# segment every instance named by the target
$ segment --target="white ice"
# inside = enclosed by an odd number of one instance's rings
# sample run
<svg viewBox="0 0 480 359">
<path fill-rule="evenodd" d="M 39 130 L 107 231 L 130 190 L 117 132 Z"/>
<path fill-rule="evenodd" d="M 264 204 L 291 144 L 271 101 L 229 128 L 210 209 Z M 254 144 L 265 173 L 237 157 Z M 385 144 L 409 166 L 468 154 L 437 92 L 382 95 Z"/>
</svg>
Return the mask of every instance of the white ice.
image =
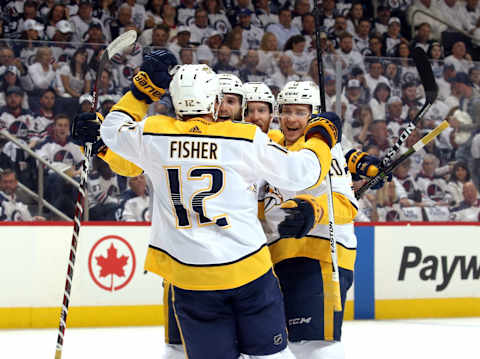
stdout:
<svg viewBox="0 0 480 359">
<path fill-rule="evenodd" d="M 437 359 L 480 358 L 480 318 L 456 318 L 454 319 L 427 319 L 380 321 L 346 321 L 343 328 L 343 341 L 346 349 L 347 359 Z M 124 327 L 120 328 L 66 328 L 62 359 L 102 359 L 106 358 L 123 359 L 151 359 L 160 358 L 164 348 L 164 340 L 163 327 Z M 44 330 L 0 330 L 0 359 L 54 359 L 57 329 L 46 329 Z"/>
</svg>

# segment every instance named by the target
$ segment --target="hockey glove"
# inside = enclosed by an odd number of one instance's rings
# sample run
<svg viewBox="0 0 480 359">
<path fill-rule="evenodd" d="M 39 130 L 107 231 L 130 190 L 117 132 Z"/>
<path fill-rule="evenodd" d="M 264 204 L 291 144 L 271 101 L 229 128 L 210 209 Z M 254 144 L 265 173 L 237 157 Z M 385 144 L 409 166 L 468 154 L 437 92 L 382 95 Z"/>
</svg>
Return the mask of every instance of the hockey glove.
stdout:
<svg viewBox="0 0 480 359">
<path fill-rule="evenodd" d="M 170 51 L 163 49 L 152 52 L 144 56 L 143 62 L 138 73 L 133 78 L 131 88 L 132 94 L 139 100 L 143 100 L 148 104 L 156 101 L 161 98 L 168 88 L 172 77 L 169 72 L 177 63 L 175 56 Z"/>
<path fill-rule="evenodd" d="M 92 143 L 92 155 L 95 155 L 106 150 L 106 146 L 100 136 L 100 127 L 104 117 L 99 113 L 85 112 L 77 115 L 71 123 L 70 133 L 74 143 L 80 146 L 84 146 L 88 143 Z"/>
<path fill-rule="evenodd" d="M 302 238 L 306 236 L 315 225 L 319 223 L 323 215 L 324 211 L 319 202 L 314 196 L 304 194 L 295 197 L 282 203 L 280 207 L 288 213 L 288 214 L 282 222 L 278 226 L 278 231 L 280 235 L 280 238 Z"/>
<path fill-rule="evenodd" d="M 326 112 L 318 115 L 313 115 L 306 127 L 304 133 L 306 142 L 310 137 L 314 137 L 314 136 L 322 138 L 327 144 L 332 149 L 338 141 L 341 140 L 342 130 L 342 124 L 341 120 L 337 114 L 333 112 Z"/>
<path fill-rule="evenodd" d="M 368 177 L 375 177 L 379 173 L 379 169 L 381 162 L 377 157 L 371 156 L 364 152 L 352 149 L 344 156 L 347 162 L 348 168 L 352 175 L 353 180 L 357 180 L 361 179 L 361 176 Z M 373 190 L 379 189 L 384 186 L 385 181 L 383 180 L 370 188 L 375 189 Z M 392 174 L 388 174 L 387 180 L 389 183 L 392 179 Z"/>
</svg>

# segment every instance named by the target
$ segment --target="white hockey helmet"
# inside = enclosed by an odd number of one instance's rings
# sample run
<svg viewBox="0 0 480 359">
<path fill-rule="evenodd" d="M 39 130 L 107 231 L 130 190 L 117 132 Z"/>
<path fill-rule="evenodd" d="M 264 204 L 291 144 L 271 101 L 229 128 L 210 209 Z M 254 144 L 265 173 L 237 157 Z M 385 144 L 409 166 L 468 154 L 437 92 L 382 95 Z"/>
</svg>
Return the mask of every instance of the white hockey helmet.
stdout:
<svg viewBox="0 0 480 359">
<path fill-rule="evenodd" d="M 248 82 L 243 85 L 243 89 L 245 94 L 246 102 L 262 102 L 268 103 L 270 106 L 271 113 L 274 114 L 276 109 L 276 102 L 275 98 L 270 89 L 267 85 L 261 82 Z"/>
<path fill-rule="evenodd" d="M 246 100 L 242 82 L 236 75 L 232 74 L 217 74 L 220 83 L 220 87 L 223 94 L 235 94 L 241 96 L 241 107 L 242 121 L 244 117 L 244 112 L 246 105 Z"/>
<path fill-rule="evenodd" d="M 212 114 L 215 121 L 217 113 L 215 110 L 215 103 L 221 101 L 221 90 L 218 78 L 214 71 L 207 65 L 202 64 L 200 65 L 184 65 L 180 66 L 173 77 L 169 87 L 169 91 L 171 95 L 173 105 L 177 116 L 181 118 L 185 115 L 197 115 Z"/>
<path fill-rule="evenodd" d="M 312 81 L 289 81 L 280 92 L 277 97 L 277 102 L 281 110 L 281 105 L 292 104 L 301 104 L 310 105 L 312 108 L 312 114 L 318 114 L 320 111 L 320 94 L 318 86 Z"/>
</svg>

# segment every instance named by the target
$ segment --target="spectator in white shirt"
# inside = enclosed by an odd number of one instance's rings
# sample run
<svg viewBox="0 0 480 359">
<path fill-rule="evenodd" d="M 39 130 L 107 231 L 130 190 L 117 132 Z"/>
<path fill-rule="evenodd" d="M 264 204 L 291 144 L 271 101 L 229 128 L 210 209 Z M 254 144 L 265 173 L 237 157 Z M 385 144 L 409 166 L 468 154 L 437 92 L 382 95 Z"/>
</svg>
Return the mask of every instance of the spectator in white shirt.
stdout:
<svg viewBox="0 0 480 359">
<path fill-rule="evenodd" d="M 457 72 L 463 72 L 468 73 L 470 68 L 473 67 L 472 58 L 466 51 L 466 47 L 464 41 L 456 41 L 452 47 L 452 55 L 445 57 L 445 63 L 452 64 Z"/>
<path fill-rule="evenodd" d="M 82 0 L 79 5 L 78 13 L 75 15 L 70 17 L 70 20 L 73 24 L 75 28 L 74 37 L 74 42 L 83 42 L 87 33 L 89 28 L 92 23 L 99 23 L 104 34 L 103 25 L 99 19 L 92 17 L 93 6 L 91 2 L 89 1 Z"/>
<path fill-rule="evenodd" d="M 421 23 L 426 23 L 430 24 L 432 32 L 432 38 L 437 40 L 441 40 L 441 33 L 446 30 L 446 26 L 443 24 L 431 18 L 428 14 L 430 13 L 438 17 L 438 13 L 436 9 L 436 0 L 414 0 L 413 4 L 409 7 L 408 12 L 408 18 L 410 23 L 413 20 L 414 27 L 418 27 Z M 414 13 L 417 10 L 421 10 L 427 13 L 427 14 L 419 12 Z M 411 17 L 415 13 L 414 19 Z"/>
<path fill-rule="evenodd" d="M 402 40 L 400 33 L 401 31 L 401 24 L 400 19 L 396 17 L 389 18 L 387 31 L 384 35 L 383 40 L 383 46 L 385 53 L 389 56 L 395 56 L 396 47 Z"/>
<path fill-rule="evenodd" d="M 284 54 L 285 55 L 281 55 L 278 61 L 278 70 L 270 77 L 275 85 L 280 88 L 283 88 L 287 82 L 292 81 L 300 81 L 300 76 L 295 72 L 293 68 L 293 64 L 292 60 L 288 55 Z"/>
<path fill-rule="evenodd" d="M 149 197 L 147 192 L 147 188 L 146 181 L 144 175 L 139 176 L 130 178 L 128 182 L 129 186 L 136 196 L 127 200 L 123 205 L 121 216 L 121 221 L 150 221 L 151 217 L 149 205 Z"/>
<path fill-rule="evenodd" d="M 478 6 L 480 0 L 466 0 L 464 4 L 460 4 L 460 18 L 463 19 L 463 29 L 468 32 L 472 33 L 479 27 L 480 13 L 480 9 Z"/>
<path fill-rule="evenodd" d="M 275 14 L 271 12 L 270 5 L 268 0 L 257 0 L 255 4 L 255 8 L 256 16 L 262 28 L 266 29 L 265 28 L 274 23 L 278 23 L 278 15 Z"/>
<path fill-rule="evenodd" d="M 155 26 L 156 25 L 163 23 L 162 14 L 162 8 L 165 2 L 167 1 L 149 0 L 145 7 L 146 12 L 146 16 L 145 25 L 147 28 L 151 28 Z"/>
<path fill-rule="evenodd" d="M 285 46 L 285 54 L 289 56 L 292 60 L 293 66 L 294 71 L 301 76 L 305 76 L 309 69 L 311 63 L 314 57 L 312 54 L 305 52 L 305 46 L 306 44 L 305 37 L 301 35 L 293 35 L 287 42 Z"/>
<path fill-rule="evenodd" d="M 362 69 L 364 68 L 362 55 L 357 51 L 353 49 L 353 37 L 349 32 L 344 32 L 339 36 L 340 40 L 339 46 L 341 46 L 337 52 L 338 55 L 343 64 L 343 68 L 344 72 L 350 72 L 354 67 L 358 67 Z"/>
<path fill-rule="evenodd" d="M 51 64 L 52 56 L 52 50 L 47 47 L 38 47 L 36 55 L 36 62 L 28 67 L 28 71 L 33 83 L 35 90 L 44 90 L 52 86 L 55 79 L 56 71 L 61 65 L 58 63 Z"/>
<path fill-rule="evenodd" d="M 279 11 L 279 24 L 272 24 L 267 27 L 266 31 L 274 33 L 276 35 L 278 42 L 278 50 L 282 50 L 284 46 L 287 41 L 291 36 L 300 34 L 300 30 L 292 25 L 292 14 L 290 10 L 286 8 L 284 8 Z"/>
<path fill-rule="evenodd" d="M 352 34 L 354 34 L 361 20 L 364 16 L 363 7 L 362 3 L 358 2 L 355 2 L 351 7 L 348 16 L 347 24 L 347 28 L 346 30 Z"/>
<path fill-rule="evenodd" d="M 292 25 L 296 27 L 301 31 L 302 29 L 302 17 L 310 12 L 311 5 L 309 0 L 295 0 L 294 3 L 294 8 L 292 14 Z"/>
<path fill-rule="evenodd" d="M 175 37 L 173 42 L 171 42 L 168 46 L 169 50 L 174 54 L 178 61 L 180 60 L 179 53 L 181 49 L 189 46 L 190 39 L 191 35 L 190 29 L 187 27 L 182 25 L 177 28 L 177 32 L 176 37 Z"/>
<path fill-rule="evenodd" d="M 423 201 L 428 204 L 435 205 L 447 205 L 451 200 L 451 196 L 447 191 L 447 183 L 443 178 L 435 175 L 435 171 L 438 167 L 440 162 L 436 156 L 432 154 L 426 154 L 423 159 L 422 166 L 422 171 L 416 176 L 416 181 L 418 188 L 422 193 Z"/>
<path fill-rule="evenodd" d="M 377 9 L 377 17 L 374 22 L 374 31 L 376 32 L 377 36 L 383 36 L 387 31 L 389 24 L 389 20 L 391 15 L 391 11 L 389 7 L 388 6 L 380 5 Z"/>
<path fill-rule="evenodd" d="M 382 82 L 378 82 L 376 86 L 373 91 L 371 100 L 370 100 L 369 104 L 372 110 L 374 119 L 379 120 L 385 120 L 386 116 L 386 106 L 390 96 L 391 90 L 387 83 Z"/>
<path fill-rule="evenodd" d="M 69 63 L 64 65 L 57 73 L 56 87 L 58 95 L 62 97 L 79 97 L 81 94 L 90 92 L 90 77 L 87 66 L 87 52 L 85 48 L 79 48 L 74 54 Z"/>
<path fill-rule="evenodd" d="M 53 37 L 58 28 L 57 23 L 63 20 L 67 22 L 66 6 L 61 3 L 55 3 L 51 8 L 47 15 L 46 28 L 46 32 L 47 38 L 53 40 Z"/>
<path fill-rule="evenodd" d="M 453 167 L 446 191 L 450 194 L 452 200 L 450 204 L 452 206 L 458 206 L 464 200 L 463 195 L 463 185 L 471 179 L 470 172 L 467 165 L 462 162 L 457 162 Z"/>
<path fill-rule="evenodd" d="M 257 49 L 260 47 L 261 40 L 264 34 L 264 30 L 258 27 L 251 24 L 251 16 L 253 12 L 248 9 L 242 9 L 238 14 L 239 24 L 242 29 L 242 50 Z"/>
<path fill-rule="evenodd" d="M 191 34 L 190 41 L 193 44 L 197 46 L 202 44 L 208 38 L 208 34 L 213 28 L 210 27 L 208 23 L 208 15 L 206 10 L 200 8 L 195 11 L 194 23 L 189 26 Z"/>
<path fill-rule="evenodd" d="M 277 50 L 278 46 L 278 43 L 276 35 L 270 32 L 265 32 L 261 42 L 259 52 L 258 50 L 259 58 L 259 63 L 257 67 L 258 70 L 266 73 L 271 76 L 276 70 L 276 66 L 275 65 L 280 54 Z"/>
<path fill-rule="evenodd" d="M 133 22 L 136 26 L 139 31 L 143 31 L 145 27 L 145 22 L 147 18 L 146 14 L 145 7 L 142 3 L 142 5 L 136 3 L 136 0 L 128 0 L 125 2 L 129 4 L 132 9 L 132 20 Z"/>
<path fill-rule="evenodd" d="M 207 12 L 208 16 L 209 24 L 216 30 L 220 32 L 223 36 L 230 31 L 232 27 L 225 12 L 223 8 L 222 2 L 218 0 L 203 0 L 203 6 Z"/>
<path fill-rule="evenodd" d="M 379 58 L 373 58 L 366 61 L 368 65 L 367 74 L 365 75 L 365 79 L 368 87 L 371 93 L 374 91 L 379 83 L 382 82 L 388 85 L 388 80 L 383 74 L 383 67 L 381 62 Z"/>
<path fill-rule="evenodd" d="M 434 8 L 434 14 L 445 21 L 449 24 L 456 27 L 458 29 L 462 29 L 464 25 L 463 23 L 468 19 L 461 19 L 461 10 L 457 0 L 439 0 Z M 457 30 L 451 29 L 453 31 Z"/>
<path fill-rule="evenodd" d="M 356 27 L 354 34 L 354 38 L 355 48 L 357 52 L 363 53 L 369 46 L 369 44 L 371 25 L 370 21 L 367 19 L 361 19 Z"/>
<path fill-rule="evenodd" d="M 457 221 L 472 222 L 476 222 L 480 221 L 480 201 L 478 197 L 478 192 L 473 182 L 466 182 L 463 186 L 463 195 L 464 199 L 459 206 L 451 210 L 451 219 Z"/>
<path fill-rule="evenodd" d="M 17 197 L 18 183 L 16 175 L 14 171 L 8 169 L 0 173 L 0 221 L 44 221 L 45 217 L 36 216 L 32 216 L 26 204 L 19 201 Z"/>
</svg>

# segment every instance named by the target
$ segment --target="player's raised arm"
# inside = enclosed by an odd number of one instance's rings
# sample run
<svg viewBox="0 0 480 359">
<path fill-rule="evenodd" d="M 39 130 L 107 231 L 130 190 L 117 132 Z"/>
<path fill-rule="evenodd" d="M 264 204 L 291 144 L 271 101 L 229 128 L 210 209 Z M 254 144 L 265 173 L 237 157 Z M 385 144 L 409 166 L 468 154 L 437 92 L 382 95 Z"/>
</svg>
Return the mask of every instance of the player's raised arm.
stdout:
<svg viewBox="0 0 480 359">
<path fill-rule="evenodd" d="M 259 159 L 258 168 L 256 168 L 263 178 L 274 186 L 289 190 L 296 191 L 302 190 L 308 188 L 315 188 L 321 183 L 330 169 L 332 157 L 330 150 L 336 143 L 338 139 L 339 128 L 341 124 L 340 120 L 336 114 L 330 112 L 330 115 L 325 117 L 317 117 L 310 121 L 304 132 L 305 138 L 305 142 L 299 152 L 292 152 L 277 144 L 272 141 L 258 129 L 254 141 L 254 147 Z"/>
<path fill-rule="evenodd" d="M 146 114 L 149 104 L 160 99 L 171 80 L 171 76 L 168 71 L 177 63 L 173 54 L 166 50 L 158 50 L 146 55 L 139 72 L 135 75 L 132 81 L 131 90 L 125 94 L 106 117 L 102 124 L 100 131 L 102 139 L 109 148 L 126 159 L 133 162 L 143 168 L 142 163 L 145 154 L 142 143 L 142 138 L 144 123 L 142 120 Z"/>
</svg>

